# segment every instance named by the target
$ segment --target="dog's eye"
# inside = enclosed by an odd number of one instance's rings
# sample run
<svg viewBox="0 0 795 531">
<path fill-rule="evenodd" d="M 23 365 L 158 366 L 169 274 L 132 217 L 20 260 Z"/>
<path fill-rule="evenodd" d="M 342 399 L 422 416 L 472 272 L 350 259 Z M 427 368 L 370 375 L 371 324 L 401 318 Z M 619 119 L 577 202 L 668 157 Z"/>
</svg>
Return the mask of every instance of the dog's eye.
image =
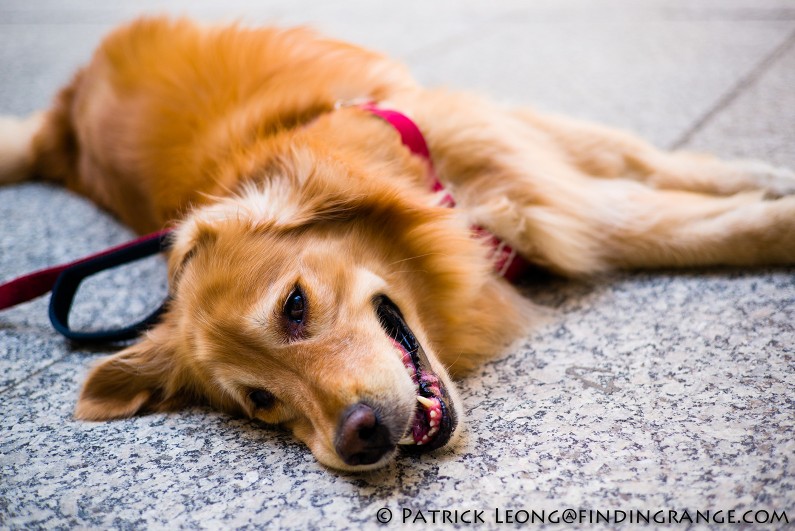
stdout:
<svg viewBox="0 0 795 531">
<path fill-rule="evenodd" d="M 275 398 L 273 394 L 265 390 L 261 389 L 252 390 L 249 394 L 249 398 L 257 409 L 270 409 L 275 403 Z"/>
<path fill-rule="evenodd" d="M 296 286 L 291 292 L 287 298 L 284 308 L 284 314 L 289 321 L 294 324 L 299 324 L 303 323 L 305 314 L 305 298 L 303 293 L 300 288 Z"/>
</svg>

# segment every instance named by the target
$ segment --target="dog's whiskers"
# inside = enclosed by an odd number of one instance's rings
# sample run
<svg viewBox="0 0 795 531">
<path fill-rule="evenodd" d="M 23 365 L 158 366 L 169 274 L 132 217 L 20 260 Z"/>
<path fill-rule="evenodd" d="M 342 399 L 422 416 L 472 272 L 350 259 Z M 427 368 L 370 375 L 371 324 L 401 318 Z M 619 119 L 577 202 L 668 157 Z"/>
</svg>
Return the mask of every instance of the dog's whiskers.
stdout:
<svg viewBox="0 0 795 531">
<path fill-rule="evenodd" d="M 441 253 L 431 252 L 413 256 L 391 262 L 389 265 L 395 265 L 400 263 L 425 257 L 439 254 Z"/>
</svg>

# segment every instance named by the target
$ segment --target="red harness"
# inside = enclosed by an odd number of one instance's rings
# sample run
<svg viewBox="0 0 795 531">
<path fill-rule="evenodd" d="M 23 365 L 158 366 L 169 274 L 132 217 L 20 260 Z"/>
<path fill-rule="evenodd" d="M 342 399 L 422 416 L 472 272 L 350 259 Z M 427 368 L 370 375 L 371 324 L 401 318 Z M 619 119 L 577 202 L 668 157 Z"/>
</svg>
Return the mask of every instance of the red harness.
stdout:
<svg viewBox="0 0 795 531">
<path fill-rule="evenodd" d="M 429 187 L 432 191 L 440 194 L 439 206 L 450 207 L 456 207 L 456 201 L 438 178 L 432 163 L 430 152 L 424 137 L 415 122 L 410 119 L 402 113 L 392 110 L 381 109 L 371 102 L 359 106 L 363 109 L 385 120 L 400 134 L 402 143 L 414 154 L 423 158 L 428 162 Z M 495 272 L 510 282 L 517 282 L 520 278 L 530 267 L 530 263 L 515 251 L 512 247 L 484 228 L 479 226 L 473 226 L 472 231 L 476 236 L 484 239 L 491 247 L 490 257 L 493 261 Z"/>
<path fill-rule="evenodd" d="M 169 246 L 169 229 L 150 234 L 75 261 L 33 272 L 0 285 L 0 310 L 31 300 L 52 290 L 53 294 L 50 306 L 50 318 L 56 329 L 71 339 L 87 341 L 103 341 L 129 339 L 135 336 L 142 328 L 151 324 L 163 308 L 140 323 L 120 330 L 109 332 L 85 333 L 74 332 L 69 329 L 67 322 L 72 300 L 79 284 L 84 278 L 100 271 L 139 259 L 164 250 Z M 402 113 L 392 110 L 381 109 L 371 102 L 358 106 L 389 123 L 400 135 L 402 142 L 412 153 L 428 161 L 429 186 L 431 190 L 440 194 L 439 206 L 455 207 L 455 200 L 440 181 L 435 173 L 427 143 L 417 125 Z M 489 242 L 491 249 L 490 257 L 493 261 L 496 273 L 512 282 L 516 282 L 529 267 L 529 263 L 510 246 L 482 227 L 474 226 L 473 233 Z"/>
</svg>

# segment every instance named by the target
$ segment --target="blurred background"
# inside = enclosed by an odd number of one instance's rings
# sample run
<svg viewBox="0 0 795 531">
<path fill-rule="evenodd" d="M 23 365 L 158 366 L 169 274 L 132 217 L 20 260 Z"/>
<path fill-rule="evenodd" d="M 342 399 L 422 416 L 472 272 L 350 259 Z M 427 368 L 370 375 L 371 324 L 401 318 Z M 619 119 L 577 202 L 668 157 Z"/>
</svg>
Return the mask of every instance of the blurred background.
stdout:
<svg viewBox="0 0 795 531">
<path fill-rule="evenodd" d="M 688 145 L 720 149 L 795 166 L 795 147 L 791 141 L 765 139 L 795 121 L 795 53 L 793 49 L 795 4 L 787 0 L 612 0 L 452 0 L 384 2 L 361 0 L 170 1 L 102 2 L 87 0 L 5 0 L 0 7 L 0 112 L 26 113 L 46 105 L 52 94 L 91 53 L 99 39 L 115 25 L 140 14 L 181 13 L 207 22 L 238 21 L 244 24 L 309 25 L 335 37 L 368 46 L 404 60 L 423 83 L 484 91 L 506 102 L 533 105 L 635 130 L 664 147 Z"/>
</svg>

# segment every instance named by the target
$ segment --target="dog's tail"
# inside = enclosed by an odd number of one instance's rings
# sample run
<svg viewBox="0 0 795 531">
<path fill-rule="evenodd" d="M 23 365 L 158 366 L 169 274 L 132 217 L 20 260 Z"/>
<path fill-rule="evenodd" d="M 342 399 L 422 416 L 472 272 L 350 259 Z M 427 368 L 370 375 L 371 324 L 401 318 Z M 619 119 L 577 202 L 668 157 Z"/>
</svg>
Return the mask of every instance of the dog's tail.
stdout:
<svg viewBox="0 0 795 531">
<path fill-rule="evenodd" d="M 39 112 L 33 114 L 26 118 L 19 118 L 4 116 L 0 116 L 0 185 L 9 183 L 18 182 L 32 177 L 36 158 L 34 144 L 34 140 L 43 126 L 45 119 L 45 113 Z"/>
<path fill-rule="evenodd" d="M 74 187 L 78 181 L 77 174 L 77 167 L 79 144 L 74 126 L 72 113 L 74 108 L 77 90 L 83 75 L 82 71 L 78 71 L 72 82 L 59 91 L 50 110 L 33 113 L 26 118 L 0 116 L 0 185 L 18 182 L 36 177 Z"/>
</svg>

